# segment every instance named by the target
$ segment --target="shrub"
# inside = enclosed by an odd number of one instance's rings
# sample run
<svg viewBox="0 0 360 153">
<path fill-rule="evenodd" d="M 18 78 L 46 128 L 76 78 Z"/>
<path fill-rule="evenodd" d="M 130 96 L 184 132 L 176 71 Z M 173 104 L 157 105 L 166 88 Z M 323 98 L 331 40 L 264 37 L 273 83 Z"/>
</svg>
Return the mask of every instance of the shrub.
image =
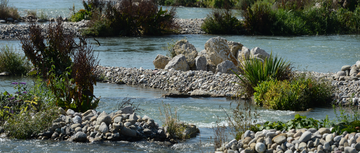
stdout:
<svg viewBox="0 0 360 153">
<path fill-rule="evenodd" d="M 111 1 L 106 2 L 103 6 L 96 10 L 92 12 L 92 20 L 89 28 L 85 30 L 83 34 L 87 35 L 96 36 L 130 36 L 153 35 L 159 35 L 167 33 L 172 32 L 177 28 L 174 21 L 175 15 L 175 7 L 170 10 L 162 10 L 162 8 L 158 9 L 155 0 L 143 1 L 139 2 L 139 4 L 132 3 L 132 0 L 122 0 L 118 6 L 116 3 Z M 105 10 L 103 12 L 99 10 Z"/>
<path fill-rule="evenodd" d="M 244 18 L 244 26 L 248 33 L 252 34 L 261 35 L 272 35 L 271 30 L 273 23 L 274 25 L 275 19 L 274 14 L 271 9 L 271 4 L 265 2 L 259 1 L 254 4 L 251 8 L 249 6 L 243 14 Z"/>
<path fill-rule="evenodd" d="M 0 19 L 5 19 L 9 18 L 18 19 L 20 18 L 20 16 L 16 8 L 12 7 L 9 7 L 8 5 L 8 1 L 10 0 L 0 0 Z"/>
<path fill-rule="evenodd" d="M 56 105 L 67 108 L 73 109 L 76 111 L 85 111 L 88 109 L 96 108 L 97 104 L 99 100 L 93 95 L 93 85 L 96 85 L 96 78 L 93 74 L 98 63 L 97 57 L 95 56 L 92 47 L 88 46 L 84 38 L 79 38 L 79 43 L 75 42 L 73 33 L 65 33 L 65 32 L 60 21 L 57 25 L 50 24 L 47 31 L 48 36 L 45 43 L 45 38 L 41 33 L 42 29 L 38 26 L 34 25 L 30 25 L 30 32 L 29 37 L 24 37 L 20 38 L 23 50 L 27 56 L 38 70 L 38 73 L 42 75 L 48 82 L 48 86 L 56 97 Z"/>
<path fill-rule="evenodd" d="M 246 60 L 241 63 L 240 67 L 243 72 L 243 76 L 238 76 L 240 75 L 236 74 L 240 81 L 238 84 L 242 86 L 245 90 L 243 94 L 248 97 L 252 96 L 254 92 L 254 87 L 255 87 L 259 84 L 264 81 L 273 80 L 287 80 L 291 78 L 293 74 L 292 73 L 292 69 L 291 64 L 283 59 L 278 57 L 278 56 L 273 57 L 272 53 L 269 57 L 264 60 L 264 61 L 254 58 L 250 60 Z"/>
<path fill-rule="evenodd" d="M 213 34 L 240 34 L 244 33 L 243 30 L 243 26 L 241 22 L 234 16 L 232 14 L 230 10 L 226 9 L 227 10 L 214 10 L 209 16 L 208 14 L 204 21 L 204 22 L 201 26 L 201 27 L 206 33 Z"/>
<path fill-rule="evenodd" d="M 20 113 L 10 117 L 7 121 L 7 124 L 4 125 L 4 129 L 8 132 L 7 136 L 19 139 L 28 139 L 34 137 L 38 135 L 38 133 L 43 132 L 47 129 L 52 126 L 52 122 L 59 116 L 57 109 L 53 106 L 45 106 L 41 111 L 34 114 L 29 112 Z"/>
<path fill-rule="evenodd" d="M 299 76 L 290 81 L 286 80 L 282 81 L 274 80 L 265 81 L 261 83 L 253 89 L 255 90 L 254 97 L 257 105 L 263 106 L 270 109 L 291 110 L 301 111 L 305 110 L 309 108 L 323 106 L 329 104 L 329 101 L 331 101 L 332 87 L 329 83 L 318 81 L 311 77 L 307 78 L 304 76 Z"/>
<path fill-rule="evenodd" d="M 25 56 L 21 56 L 20 54 L 15 52 L 13 48 L 9 48 L 7 45 L 0 48 L 0 72 L 4 72 L 5 71 L 11 73 L 11 75 L 24 75 L 29 71 L 31 67 Z"/>
</svg>

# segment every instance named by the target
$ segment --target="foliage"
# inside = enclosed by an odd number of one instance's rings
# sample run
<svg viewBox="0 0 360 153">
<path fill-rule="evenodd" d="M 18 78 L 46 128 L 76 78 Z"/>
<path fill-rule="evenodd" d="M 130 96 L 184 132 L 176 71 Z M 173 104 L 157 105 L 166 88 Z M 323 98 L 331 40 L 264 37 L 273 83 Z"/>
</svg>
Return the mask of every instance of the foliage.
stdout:
<svg viewBox="0 0 360 153">
<path fill-rule="evenodd" d="M 330 132 L 336 132 L 337 134 L 341 134 L 345 131 L 350 132 L 348 133 L 355 132 L 359 132 L 360 128 L 360 123 L 359 118 L 360 120 L 360 115 L 357 108 L 350 106 L 344 107 L 341 105 L 339 105 L 339 107 L 333 106 L 334 112 L 334 113 L 336 116 L 337 124 L 331 123 L 331 125 L 333 128 L 334 129 Z M 337 110 L 340 112 L 339 114 L 337 111 Z"/>
<path fill-rule="evenodd" d="M 17 8 L 13 7 L 9 7 L 8 4 L 9 0 L 0 0 L 0 19 L 5 19 L 9 18 L 18 19 L 20 18 L 20 16 L 17 10 Z"/>
<path fill-rule="evenodd" d="M 242 76 L 240 76 L 234 72 L 240 80 L 238 84 L 245 88 L 244 95 L 250 97 L 253 95 L 254 91 L 254 87 L 255 87 L 259 84 L 264 81 L 273 80 L 287 80 L 291 78 L 292 76 L 292 68 L 290 63 L 281 58 L 277 56 L 274 57 L 271 53 L 270 57 L 267 58 L 263 61 L 260 60 L 256 58 L 250 59 L 252 60 L 246 60 L 241 63 L 240 67 L 243 72 L 244 72 Z"/>
<path fill-rule="evenodd" d="M 247 9 L 243 14 L 244 18 L 244 27 L 247 31 L 247 32 L 251 34 L 262 35 L 271 35 L 271 28 L 275 21 L 275 18 L 273 13 L 271 9 L 271 4 L 266 2 L 261 1 L 257 1 L 251 8 L 249 6 Z"/>
<path fill-rule="evenodd" d="M 186 129 L 191 125 L 186 125 L 185 123 L 181 122 L 180 123 L 179 117 L 177 113 L 177 108 L 175 108 L 173 112 L 169 104 L 164 104 L 162 105 L 163 109 L 159 108 L 160 114 L 160 116 L 162 116 L 163 127 L 165 127 L 167 132 L 167 134 L 169 134 L 171 139 L 187 139 L 191 137 L 189 136 L 196 134 L 194 133 L 190 133 L 186 134 Z"/>
<path fill-rule="evenodd" d="M 193 7 L 199 6 L 199 2 L 196 1 L 198 0 L 158 0 L 158 4 L 160 5 L 173 6 L 178 6 Z"/>
<path fill-rule="evenodd" d="M 228 128 L 224 125 L 220 125 L 219 121 L 220 120 L 216 121 L 216 125 L 217 126 L 213 127 L 214 135 L 214 147 L 215 151 L 216 149 L 221 147 L 222 145 L 228 141 L 227 136 L 226 128 Z"/>
<path fill-rule="evenodd" d="M 57 118 L 58 117 L 58 113 L 57 109 L 53 106 L 45 106 L 41 111 L 34 114 L 27 111 L 23 113 L 17 114 L 13 116 L 12 116 L 7 120 L 7 124 L 4 125 L 4 129 L 9 132 L 7 136 L 19 139 L 28 139 L 38 135 L 38 133 L 42 132 L 47 129 L 52 125 L 53 120 Z"/>
<path fill-rule="evenodd" d="M 284 123 L 280 121 L 274 122 L 270 122 L 268 121 L 263 124 L 263 125 L 258 124 L 257 126 L 260 131 L 264 129 L 268 129 L 285 130 L 296 129 L 307 128 L 305 129 L 311 128 L 315 128 L 317 129 L 321 127 L 322 126 L 321 122 L 315 119 L 311 118 L 307 118 L 306 116 L 302 116 L 298 114 L 296 114 L 294 118 L 294 119 L 291 120 L 285 123 Z"/>
<path fill-rule="evenodd" d="M 213 10 L 211 14 L 206 17 L 201 27 L 206 33 L 213 34 L 240 34 L 244 33 L 243 31 L 243 27 L 241 23 L 236 17 L 232 15 L 231 11 L 228 9 L 224 9 L 226 10 Z"/>
<path fill-rule="evenodd" d="M 76 43 L 74 39 L 74 34 L 65 32 L 60 21 L 57 25 L 50 24 L 48 28 L 48 36 L 46 38 L 41 33 L 42 30 L 39 26 L 35 25 L 30 26 L 30 37 L 24 37 L 20 38 L 23 50 L 25 54 L 31 61 L 43 78 L 48 79 L 48 83 L 47 84 L 56 97 L 56 105 L 67 108 L 70 108 L 76 111 L 85 111 L 88 109 L 96 108 L 97 104 L 99 100 L 93 94 L 93 85 L 96 85 L 96 78 L 94 72 L 98 64 L 97 58 L 94 54 L 92 47 L 87 44 L 85 39 L 80 37 L 79 39 L 79 43 Z"/>
<path fill-rule="evenodd" d="M 153 35 L 159 35 L 174 31 L 177 27 L 174 22 L 175 14 L 176 13 L 174 7 L 170 10 L 162 10 L 162 7 L 158 8 L 155 1 L 156 0 L 142 1 L 137 4 L 134 3 L 130 0 L 122 0 L 119 5 L 112 1 L 105 2 L 101 1 L 102 5 L 96 10 L 92 10 L 92 19 L 89 28 L 83 31 L 83 35 L 100 36 L 130 36 Z"/>
<path fill-rule="evenodd" d="M 37 18 L 44 20 L 48 20 L 49 16 L 47 14 L 46 15 L 44 10 L 43 10 L 40 11 L 40 16 Z"/>
<path fill-rule="evenodd" d="M 311 77 L 306 78 L 305 74 L 296 77 L 290 81 L 286 80 L 282 81 L 274 80 L 265 81 L 261 83 L 253 89 L 255 90 L 254 97 L 257 105 L 263 106 L 267 108 L 273 109 L 288 110 L 305 110 L 308 108 L 317 107 L 327 105 L 330 100 L 331 102 L 332 87 L 329 83 L 317 80 Z"/>
<path fill-rule="evenodd" d="M 24 75 L 29 71 L 31 67 L 25 56 L 22 56 L 14 51 L 14 49 L 6 45 L 1 48 L 0 49 L 0 72 L 5 72 L 5 71 L 10 73 L 13 75 Z"/>
<path fill-rule="evenodd" d="M 37 14 L 35 10 L 27 10 L 27 15 L 30 16 L 28 15 L 35 17 L 37 17 Z"/>
<path fill-rule="evenodd" d="M 227 120 L 231 129 L 233 130 L 232 132 L 236 139 L 238 140 L 240 139 L 242 134 L 247 130 L 250 130 L 254 125 L 257 121 L 257 119 L 259 116 L 259 115 L 256 110 L 256 107 L 254 110 L 252 109 L 250 104 L 246 103 L 242 103 L 239 101 L 237 101 L 236 106 L 233 110 L 232 108 L 232 113 L 230 114 L 226 113 L 226 112 L 224 109 L 224 111 L 226 114 L 227 118 Z"/>
</svg>

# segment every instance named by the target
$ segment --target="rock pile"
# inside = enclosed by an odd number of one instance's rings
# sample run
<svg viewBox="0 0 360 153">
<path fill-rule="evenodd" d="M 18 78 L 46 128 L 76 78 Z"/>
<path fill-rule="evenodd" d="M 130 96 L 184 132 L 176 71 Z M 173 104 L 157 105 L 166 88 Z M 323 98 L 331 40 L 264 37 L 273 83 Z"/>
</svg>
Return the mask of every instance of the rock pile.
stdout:
<svg viewBox="0 0 360 153">
<path fill-rule="evenodd" d="M 346 65 L 342 66 L 340 71 L 333 75 L 334 82 L 333 80 L 332 85 L 337 89 L 334 95 L 335 101 L 336 99 L 336 104 L 341 105 L 354 105 L 359 106 L 360 90 L 360 80 L 359 82 L 360 74 L 360 61 L 358 61 L 353 65 Z"/>
<path fill-rule="evenodd" d="M 254 133 L 253 131 L 247 131 L 241 136 L 241 140 L 237 141 L 236 139 L 224 144 L 224 145 L 217 149 L 216 153 L 224 152 L 229 153 L 236 153 L 234 152 L 245 153 L 255 152 L 264 153 L 262 152 L 271 153 L 275 152 L 292 153 L 296 153 L 294 152 L 303 153 L 335 153 L 339 152 L 352 153 L 356 153 L 360 151 L 360 133 L 349 133 L 345 132 L 340 135 L 336 135 L 336 133 L 331 133 L 329 128 L 320 128 L 319 130 L 312 128 L 308 129 L 294 129 L 287 131 L 265 130 Z"/>
<path fill-rule="evenodd" d="M 205 50 L 198 53 L 195 47 L 186 40 L 185 39 L 177 41 L 174 46 L 173 49 L 174 58 L 167 57 L 162 55 L 158 55 L 153 62 L 155 68 L 160 69 L 171 69 L 187 71 L 188 70 L 199 70 L 226 73 L 234 73 L 230 70 L 237 72 L 238 71 L 238 67 L 242 61 L 247 60 L 258 59 L 262 61 L 266 58 L 270 56 L 268 53 L 258 47 L 256 47 L 250 50 L 238 42 L 228 41 L 226 39 L 219 37 L 213 37 L 208 40 L 205 44 Z"/>
<path fill-rule="evenodd" d="M 10 19 L 0 19 L 0 39 L 16 39 L 18 34 L 21 35 L 28 35 L 29 33 L 29 24 L 7 24 L 10 23 L 17 23 L 21 21 Z M 175 24 L 176 22 L 179 27 L 179 33 L 182 34 L 205 34 L 205 32 L 201 30 L 201 23 L 202 25 L 204 19 L 175 19 Z M 56 19 L 52 18 L 48 21 L 63 20 L 63 24 L 66 31 L 70 31 L 74 33 L 78 36 L 80 36 L 80 32 L 79 30 L 87 27 L 88 20 L 85 20 L 77 22 L 65 22 L 68 20 L 65 18 L 59 17 Z M 31 22 L 41 23 L 42 22 L 47 22 L 44 20 L 38 19 L 32 16 L 22 17 L 22 21 Z M 47 24 L 40 25 L 44 28 L 46 28 Z M 44 35 L 45 33 L 47 31 L 44 31 Z"/>
<path fill-rule="evenodd" d="M 201 26 L 204 21 L 204 19 L 175 19 L 175 22 L 179 27 L 180 28 L 179 31 L 180 34 L 205 34 L 205 30 L 204 32 L 201 28 Z"/>
<path fill-rule="evenodd" d="M 222 73 L 220 72 L 215 74 L 210 71 L 183 71 L 171 69 L 161 69 L 157 70 L 137 68 L 109 67 L 98 66 L 95 73 L 99 80 L 111 83 L 123 84 L 132 85 L 139 85 L 143 87 L 146 87 L 162 89 L 168 91 L 177 91 L 185 94 L 189 96 L 202 96 L 200 95 L 208 96 L 221 97 L 228 96 L 226 97 L 236 96 L 238 91 L 242 88 L 238 84 L 232 83 L 238 81 L 238 78 L 233 74 Z M 185 61 L 185 58 L 182 59 Z"/>
<path fill-rule="evenodd" d="M 30 24 L 21 24 L 23 25 L 15 24 L 0 24 L 0 39 L 17 39 L 17 36 L 26 36 L 29 34 L 29 30 Z M 74 22 L 64 22 L 62 23 L 65 30 L 65 32 L 71 32 L 75 34 L 76 36 L 80 36 L 81 35 L 79 31 L 81 29 L 85 28 L 87 25 L 88 21 L 82 20 L 84 21 Z M 48 28 L 48 24 L 37 24 L 43 29 L 42 34 L 45 35 L 46 33 L 46 29 Z"/>
<path fill-rule="evenodd" d="M 114 113 L 108 114 L 105 112 L 100 113 L 94 110 L 89 110 L 83 113 L 75 112 L 70 109 L 66 111 L 59 107 L 60 117 L 53 121 L 52 126 L 46 131 L 42 133 L 39 133 L 37 138 L 42 139 L 65 140 L 79 142 L 95 142 L 104 140 L 115 141 L 121 140 L 130 141 L 144 140 L 163 141 L 170 141 L 170 136 L 166 128 L 160 127 L 152 119 L 146 115 L 142 117 L 133 112 L 132 107 L 128 106 Z M 187 125 L 185 132 L 183 133 L 184 137 L 195 137 L 199 131 L 195 125 Z M 176 140 L 171 140 L 171 144 Z"/>
</svg>

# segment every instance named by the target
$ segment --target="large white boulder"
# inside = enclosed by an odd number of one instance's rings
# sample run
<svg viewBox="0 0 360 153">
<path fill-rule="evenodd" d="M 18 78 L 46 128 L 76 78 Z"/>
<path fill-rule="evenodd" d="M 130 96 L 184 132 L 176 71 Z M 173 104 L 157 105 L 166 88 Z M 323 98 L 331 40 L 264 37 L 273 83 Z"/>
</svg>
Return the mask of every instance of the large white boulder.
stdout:
<svg viewBox="0 0 360 153">
<path fill-rule="evenodd" d="M 188 64 L 191 68 L 194 68 L 195 66 L 195 58 L 197 57 L 198 53 L 195 48 L 194 45 L 190 44 L 187 39 L 183 39 L 178 41 L 177 41 L 174 46 L 173 49 L 176 55 L 178 55 L 183 54 L 185 57 Z"/>
<path fill-rule="evenodd" d="M 219 37 L 212 37 L 214 38 L 210 38 L 205 44 L 206 55 L 207 61 L 210 64 L 212 64 L 216 66 L 220 63 L 224 61 L 228 60 L 232 62 L 236 65 L 238 65 L 238 61 L 235 56 L 231 53 L 229 46 L 226 39 Z"/>
<path fill-rule="evenodd" d="M 188 64 L 184 55 L 182 54 L 176 56 L 171 60 L 170 60 L 168 64 L 165 67 L 165 69 L 170 69 L 172 68 L 176 70 L 180 70 L 185 71 L 190 70 L 190 68 Z"/>
<path fill-rule="evenodd" d="M 171 59 L 172 58 L 159 54 L 158 54 L 153 62 L 154 65 L 156 69 L 164 69 L 165 67 Z"/>
</svg>

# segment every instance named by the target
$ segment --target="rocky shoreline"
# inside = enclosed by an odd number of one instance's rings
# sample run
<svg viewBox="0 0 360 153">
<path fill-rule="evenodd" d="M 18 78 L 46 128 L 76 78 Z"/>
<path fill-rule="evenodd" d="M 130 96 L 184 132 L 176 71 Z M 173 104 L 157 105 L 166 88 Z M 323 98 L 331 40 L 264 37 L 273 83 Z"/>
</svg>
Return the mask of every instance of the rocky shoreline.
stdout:
<svg viewBox="0 0 360 153">
<path fill-rule="evenodd" d="M 0 40 L 3 39 L 3 40 L 16 39 L 18 35 L 25 36 L 29 34 L 29 27 L 32 23 L 36 23 L 42 27 L 41 28 L 46 29 L 49 23 L 44 23 L 32 22 L 26 23 L 28 22 L 22 22 L 23 24 L 18 23 L 14 24 L 0 23 Z M 179 34 L 205 34 L 205 33 L 201 28 L 201 24 L 203 23 L 204 19 L 175 19 L 175 23 L 177 23 L 179 27 Z M 76 34 L 76 36 L 80 36 L 80 30 L 86 28 L 89 21 L 87 20 L 82 20 L 84 21 L 74 22 L 63 22 L 63 27 L 65 28 L 65 32 L 71 32 Z M 44 30 L 44 34 L 47 32 Z"/>
<path fill-rule="evenodd" d="M 255 132 L 249 130 L 244 133 L 239 141 L 235 139 L 227 143 L 226 143 L 215 151 L 215 153 L 236 153 L 234 152 L 243 153 L 257 152 L 262 153 L 274 153 L 272 152 L 281 153 L 325 153 L 343 153 L 341 152 L 350 153 L 356 153 L 360 151 L 360 133 L 355 132 L 351 133 L 344 132 L 343 134 L 339 135 L 329 132 L 332 130 L 329 128 L 321 128 L 319 129 L 312 128 L 308 129 L 293 129 L 288 131 L 266 130 Z"/>
</svg>

